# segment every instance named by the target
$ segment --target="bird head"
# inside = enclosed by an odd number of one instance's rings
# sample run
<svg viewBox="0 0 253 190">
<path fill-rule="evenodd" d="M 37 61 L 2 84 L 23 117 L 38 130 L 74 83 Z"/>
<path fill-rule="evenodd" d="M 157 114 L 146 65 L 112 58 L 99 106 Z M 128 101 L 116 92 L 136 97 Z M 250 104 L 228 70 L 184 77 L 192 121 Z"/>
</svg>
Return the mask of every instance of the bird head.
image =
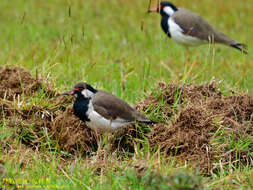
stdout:
<svg viewBox="0 0 253 190">
<path fill-rule="evenodd" d="M 169 17 L 173 15 L 175 11 L 176 12 L 178 10 L 176 6 L 175 7 L 172 3 L 164 1 L 163 2 L 159 2 L 161 3 L 155 8 L 148 10 L 148 13 L 155 12 L 162 14 L 160 15 L 163 16 L 167 16 Z"/>
<path fill-rule="evenodd" d="M 76 84 L 72 90 L 68 91 L 63 93 L 62 95 L 71 95 L 75 97 L 76 98 L 84 96 L 82 97 L 86 98 L 90 98 L 94 96 L 94 94 L 98 91 L 92 87 L 92 86 L 85 82 L 80 82 Z"/>
</svg>

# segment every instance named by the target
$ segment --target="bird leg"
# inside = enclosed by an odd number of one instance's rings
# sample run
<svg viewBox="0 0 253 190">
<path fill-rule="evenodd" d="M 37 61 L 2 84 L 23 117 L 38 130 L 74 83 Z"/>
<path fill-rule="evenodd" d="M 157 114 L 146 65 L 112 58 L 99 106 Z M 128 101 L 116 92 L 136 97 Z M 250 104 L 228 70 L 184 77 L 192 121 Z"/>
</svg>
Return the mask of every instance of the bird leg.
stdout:
<svg viewBox="0 0 253 190">
<path fill-rule="evenodd" d="M 95 130 L 97 144 L 98 146 L 97 152 L 98 152 L 102 149 L 103 143 L 100 133 L 99 135 L 97 130 Z"/>
<path fill-rule="evenodd" d="M 112 127 L 112 119 L 110 119 L 110 127 Z"/>
<path fill-rule="evenodd" d="M 187 46 L 185 46 L 185 55 L 186 53 L 185 58 L 184 62 L 186 63 L 189 63 L 190 61 L 190 57 L 191 53 L 189 47 Z"/>
<path fill-rule="evenodd" d="M 112 149 L 111 148 L 110 140 L 111 138 L 111 134 L 107 134 L 106 137 L 106 138 L 108 145 L 108 150 Z M 110 119 L 110 128 L 112 128 L 112 120 L 114 119 Z"/>
</svg>

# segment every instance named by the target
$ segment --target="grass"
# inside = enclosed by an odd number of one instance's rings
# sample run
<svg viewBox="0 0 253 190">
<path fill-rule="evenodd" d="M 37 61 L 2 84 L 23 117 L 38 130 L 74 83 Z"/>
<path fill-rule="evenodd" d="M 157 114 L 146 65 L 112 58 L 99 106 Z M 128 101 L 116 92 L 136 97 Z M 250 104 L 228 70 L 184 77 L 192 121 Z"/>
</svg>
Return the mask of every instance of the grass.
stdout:
<svg viewBox="0 0 253 190">
<path fill-rule="evenodd" d="M 231 48 L 220 45 L 193 47 L 188 55 L 185 49 L 167 38 L 160 27 L 160 16 L 156 14 L 146 14 L 149 0 L 131 1 L 113 0 L 103 1 L 83 1 L 79 0 L 71 1 L 52 0 L 48 2 L 40 0 L 11 1 L 3 0 L 0 6 L 0 42 L 1 46 L 0 61 L 1 65 L 16 65 L 25 66 L 35 77 L 37 72 L 44 78 L 48 78 L 61 91 L 68 90 L 77 82 L 85 80 L 97 87 L 108 91 L 124 99 L 133 105 L 139 101 L 156 87 L 158 81 L 200 84 L 209 81 L 213 78 L 221 82 L 221 91 L 225 94 L 230 95 L 232 91 L 253 93 L 253 54 L 253 39 L 252 35 L 253 5 L 251 0 L 237 1 L 230 3 L 225 0 L 185 1 L 173 2 L 179 6 L 187 8 L 199 13 L 217 28 L 240 42 L 248 44 L 250 54 L 246 56 Z M 15 188 L 16 183 L 23 184 L 37 185 L 43 188 L 51 188 L 80 189 L 152 189 L 166 189 L 169 184 L 171 189 L 194 189 L 198 188 L 223 189 L 253 189 L 252 161 L 245 167 L 237 167 L 233 164 L 227 167 L 219 167 L 218 172 L 209 176 L 205 176 L 192 169 L 190 165 L 182 163 L 178 164 L 172 158 L 165 162 L 165 158 L 157 153 L 150 151 L 147 140 L 142 143 L 144 148 L 137 147 L 133 157 L 118 158 L 113 155 L 107 155 L 105 165 L 94 157 L 85 158 L 72 154 L 70 159 L 62 160 L 66 152 L 49 151 L 50 138 L 45 131 L 41 135 L 46 136 L 47 141 L 41 150 L 33 150 L 20 142 L 34 138 L 29 131 L 16 131 L 16 128 L 6 128 L 6 121 L 0 124 L 0 142 L 9 142 L 9 138 L 14 142 L 1 145 L 0 160 L 6 169 L 8 183 L 1 180 L 0 185 L 8 184 L 9 188 Z M 220 135 L 219 142 L 229 143 L 232 149 L 252 149 L 252 138 L 245 141 L 235 141 L 233 136 L 227 137 L 223 131 L 219 131 Z M 42 92 L 29 100 L 31 106 L 35 104 L 44 107 L 49 106 Z M 134 165 L 142 166 L 148 170 L 140 176 Z M 7 154 L 3 151 L 3 147 L 7 147 L 11 150 Z M 151 5 L 155 6 L 157 2 L 153 1 Z M 160 118 L 154 109 L 156 117 Z M 173 106 L 178 106 L 176 101 Z M 161 107 L 165 104 L 161 101 Z M 33 188 L 28 186 L 23 188 Z"/>
</svg>

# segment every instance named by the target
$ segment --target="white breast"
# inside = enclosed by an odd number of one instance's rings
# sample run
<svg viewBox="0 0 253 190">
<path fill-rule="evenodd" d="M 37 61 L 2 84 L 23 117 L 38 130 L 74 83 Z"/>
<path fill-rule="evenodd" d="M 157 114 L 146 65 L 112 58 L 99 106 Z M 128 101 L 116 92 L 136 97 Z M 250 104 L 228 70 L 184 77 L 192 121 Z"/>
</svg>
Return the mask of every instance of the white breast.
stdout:
<svg viewBox="0 0 253 190">
<path fill-rule="evenodd" d="M 87 115 L 90 120 L 90 121 L 85 123 L 91 128 L 95 130 L 102 131 L 102 132 L 109 131 L 114 131 L 118 130 L 124 126 L 125 126 L 131 123 L 135 123 L 133 122 L 128 122 L 120 118 L 115 118 L 117 119 L 113 120 L 112 121 L 105 118 L 95 111 L 92 104 L 92 101 L 90 101 L 88 107 Z"/>
<path fill-rule="evenodd" d="M 175 22 L 172 18 L 169 18 L 168 21 L 169 27 L 169 31 L 171 35 L 171 39 L 177 42 L 178 43 L 182 44 L 186 46 L 195 46 L 203 44 L 207 43 L 206 42 L 206 41 L 198 39 L 199 38 L 188 36 L 189 35 L 184 35 L 183 32 L 182 28 L 177 24 Z"/>
</svg>

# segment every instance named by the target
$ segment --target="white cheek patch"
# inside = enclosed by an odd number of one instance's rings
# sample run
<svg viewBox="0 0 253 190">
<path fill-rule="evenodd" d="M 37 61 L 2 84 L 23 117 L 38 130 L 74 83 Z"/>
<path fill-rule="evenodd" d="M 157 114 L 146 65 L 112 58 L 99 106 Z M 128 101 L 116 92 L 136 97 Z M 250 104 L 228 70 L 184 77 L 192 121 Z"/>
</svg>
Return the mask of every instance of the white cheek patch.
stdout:
<svg viewBox="0 0 253 190">
<path fill-rule="evenodd" d="M 90 98 L 95 94 L 87 89 L 84 89 L 84 91 L 83 89 L 81 93 L 87 98 Z"/>
<path fill-rule="evenodd" d="M 175 12 L 171 7 L 167 6 L 163 8 L 163 10 L 167 15 L 172 16 L 174 13 Z"/>
</svg>

